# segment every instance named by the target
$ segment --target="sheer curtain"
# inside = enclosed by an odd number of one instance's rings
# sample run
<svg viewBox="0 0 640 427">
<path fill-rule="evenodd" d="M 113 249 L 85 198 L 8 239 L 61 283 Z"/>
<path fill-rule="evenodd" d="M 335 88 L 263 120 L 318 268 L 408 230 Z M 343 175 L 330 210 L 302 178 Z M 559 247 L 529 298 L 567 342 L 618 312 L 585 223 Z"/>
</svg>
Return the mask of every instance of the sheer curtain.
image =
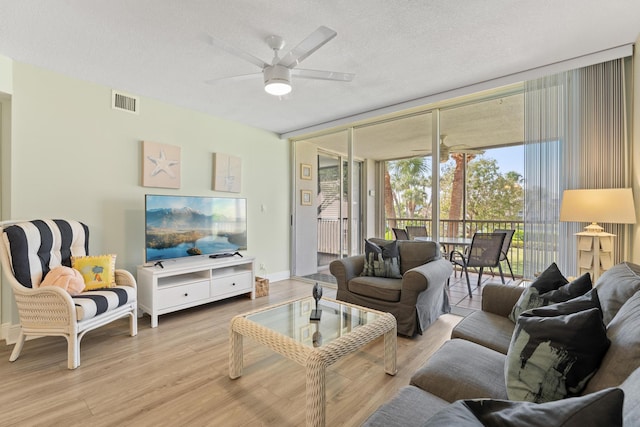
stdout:
<svg viewBox="0 0 640 427">
<path fill-rule="evenodd" d="M 562 193 L 566 189 L 630 187 L 629 135 L 627 131 L 625 58 L 615 60 L 527 82 L 525 86 L 525 191 L 524 276 L 529 277 L 544 270 L 551 262 L 556 262 L 562 271 L 573 276 L 577 270 L 577 250 L 575 233 L 582 231 L 584 224 L 559 222 L 559 215 Z M 616 263 L 624 257 L 629 239 L 629 227 L 616 224 L 600 224 L 609 232 L 617 235 Z"/>
</svg>

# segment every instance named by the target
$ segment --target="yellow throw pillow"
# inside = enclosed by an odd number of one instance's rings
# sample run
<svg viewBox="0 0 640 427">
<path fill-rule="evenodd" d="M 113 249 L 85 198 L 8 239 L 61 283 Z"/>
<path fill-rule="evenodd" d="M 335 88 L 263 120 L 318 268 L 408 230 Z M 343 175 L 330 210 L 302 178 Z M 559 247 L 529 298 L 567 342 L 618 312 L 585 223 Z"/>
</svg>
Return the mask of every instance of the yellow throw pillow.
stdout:
<svg viewBox="0 0 640 427">
<path fill-rule="evenodd" d="M 84 290 L 88 291 L 102 288 L 115 287 L 115 265 L 116 255 L 110 254 L 106 255 L 77 257 L 72 257 L 72 267 L 81 272 L 86 286 Z"/>
</svg>

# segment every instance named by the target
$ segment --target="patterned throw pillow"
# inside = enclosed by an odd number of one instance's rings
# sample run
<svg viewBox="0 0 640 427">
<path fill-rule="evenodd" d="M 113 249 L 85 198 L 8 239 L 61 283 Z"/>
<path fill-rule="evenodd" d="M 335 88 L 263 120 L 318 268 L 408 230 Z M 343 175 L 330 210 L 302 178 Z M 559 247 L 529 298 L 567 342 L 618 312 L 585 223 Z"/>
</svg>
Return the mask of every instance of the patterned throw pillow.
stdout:
<svg viewBox="0 0 640 427">
<path fill-rule="evenodd" d="M 380 246 L 368 240 L 365 240 L 365 264 L 361 276 L 372 276 L 394 278 L 402 278 L 400 271 L 400 259 L 397 245 L 397 241 L 393 241 L 385 245 Z"/>
<path fill-rule="evenodd" d="M 381 248 L 376 244 L 365 239 L 365 258 L 364 267 L 361 276 L 375 276 L 374 267 L 375 261 L 376 263 L 380 257 L 381 259 L 382 252 Z"/>
<path fill-rule="evenodd" d="M 567 301 L 573 298 L 583 295 L 593 288 L 590 276 L 587 272 L 570 283 L 560 272 L 556 264 L 552 263 L 521 295 L 508 317 L 515 323 L 518 317 L 523 311 L 555 303 Z"/>
<path fill-rule="evenodd" d="M 71 258 L 73 268 L 81 272 L 85 282 L 85 291 L 112 287 L 116 287 L 115 278 L 115 267 L 116 255 L 109 254 L 107 255 L 94 256 L 74 257 Z"/>
<path fill-rule="evenodd" d="M 602 318 L 602 313 L 596 291 L 594 290 L 585 295 L 566 302 L 530 310 L 522 313 L 518 319 L 507 354 L 507 361 L 505 367 L 505 376 L 509 400 L 526 401 L 541 403 L 562 399 L 579 394 L 598 368 L 610 344 Z"/>
<path fill-rule="evenodd" d="M 623 412 L 624 392 L 618 388 L 610 388 L 584 396 L 539 404 L 528 402 L 515 402 L 504 400 L 485 399 L 461 400 L 455 402 L 438 412 L 422 426 L 429 427 L 438 427 L 452 426 L 461 427 L 490 426 L 519 427 L 523 426 L 534 427 L 573 427 L 594 426 L 621 427 L 623 423 L 622 416 Z"/>
</svg>

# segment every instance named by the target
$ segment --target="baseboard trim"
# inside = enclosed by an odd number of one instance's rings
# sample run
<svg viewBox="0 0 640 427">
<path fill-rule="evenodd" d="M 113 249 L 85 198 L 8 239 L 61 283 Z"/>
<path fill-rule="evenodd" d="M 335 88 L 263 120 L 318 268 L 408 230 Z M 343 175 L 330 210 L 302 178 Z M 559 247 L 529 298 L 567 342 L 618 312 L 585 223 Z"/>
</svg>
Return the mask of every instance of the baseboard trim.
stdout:
<svg viewBox="0 0 640 427">
<path fill-rule="evenodd" d="M 271 282 L 275 282 L 283 280 L 287 280 L 291 278 L 290 271 L 286 270 L 288 271 L 284 271 L 266 275 L 266 276 L 270 281 Z"/>
<path fill-rule="evenodd" d="M 15 344 L 18 338 L 20 331 L 20 325 L 13 325 L 9 323 L 3 323 L 0 329 L 1 338 L 5 340 L 6 344 L 9 345 Z"/>
</svg>

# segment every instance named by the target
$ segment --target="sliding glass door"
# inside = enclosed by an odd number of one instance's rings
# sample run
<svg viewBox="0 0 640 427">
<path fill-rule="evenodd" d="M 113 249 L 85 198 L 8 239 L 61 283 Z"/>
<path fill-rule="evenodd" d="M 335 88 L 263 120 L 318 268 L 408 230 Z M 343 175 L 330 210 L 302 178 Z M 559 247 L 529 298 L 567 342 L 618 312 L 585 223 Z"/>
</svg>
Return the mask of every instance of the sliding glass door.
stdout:
<svg viewBox="0 0 640 427">
<path fill-rule="evenodd" d="M 294 226 L 292 259 L 293 275 L 313 279 L 328 279 L 328 266 L 332 260 L 360 253 L 363 233 L 362 216 L 362 182 L 363 166 L 361 161 L 349 157 L 348 132 L 339 132 L 334 134 L 296 142 L 294 147 L 297 166 L 311 172 L 307 175 L 301 173 L 296 179 L 295 193 L 297 201 L 294 207 Z"/>
</svg>

